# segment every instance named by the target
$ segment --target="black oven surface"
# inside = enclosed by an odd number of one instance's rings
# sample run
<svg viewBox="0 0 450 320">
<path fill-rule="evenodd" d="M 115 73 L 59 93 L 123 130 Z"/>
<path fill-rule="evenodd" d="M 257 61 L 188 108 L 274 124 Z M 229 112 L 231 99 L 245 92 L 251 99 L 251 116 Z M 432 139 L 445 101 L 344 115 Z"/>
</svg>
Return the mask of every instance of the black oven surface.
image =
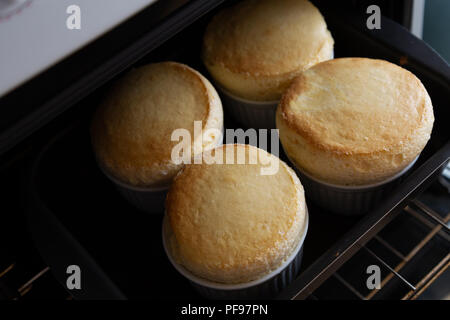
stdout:
<svg viewBox="0 0 450 320">
<path fill-rule="evenodd" d="M 367 31 L 361 13 L 343 12 L 327 5 L 321 8 L 336 42 L 335 57 L 356 56 L 379 58 L 399 64 L 413 72 L 421 79 L 431 96 L 436 119 L 431 139 L 417 162 L 398 188 L 365 216 L 345 217 L 329 213 L 309 202 L 310 226 L 306 240 L 302 268 L 298 278 L 277 299 L 419 299 L 437 278 L 445 274 L 449 264 L 448 214 L 450 209 L 448 192 L 442 189 L 437 179 L 450 157 L 450 131 L 447 127 L 450 111 L 448 104 L 450 93 L 450 67 L 421 41 L 411 36 L 407 30 L 395 23 L 386 19 L 382 21 L 383 29 Z M 35 269 L 37 273 L 24 276 L 25 279 L 52 275 L 58 281 L 47 281 L 65 298 L 66 265 L 79 264 L 84 274 L 83 290 L 69 292 L 71 297 L 79 299 L 112 298 L 202 299 L 184 278 L 175 271 L 165 256 L 161 242 L 161 228 L 162 216 L 143 214 L 127 203 L 97 167 L 91 149 L 89 133 L 90 118 L 108 83 L 82 100 L 44 129 L 36 138 L 40 143 L 30 143 L 23 162 L 5 166 L 2 171 L 11 181 L 19 173 L 23 176 L 22 183 L 15 188 L 26 190 L 22 199 L 11 198 L 12 204 L 16 201 L 23 203 L 27 213 L 26 220 L 32 237 L 26 241 L 34 243 L 41 257 Z M 158 61 L 171 60 L 185 63 L 207 74 L 199 58 L 201 35 L 214 10 L 139 60 L 137 65 Z M 380 264 L 383 278 L 382 289 L 370 291 L 365 286 L 365 267 L 370 264 Z M 444 201 L 441 210 L 434 208 L 430 199 L 437 195 Z M 14 268 L 7 264 L 3 275 L 0 268 L 0 286 Z M 226 115 L 225 128 L 236 128 L 240 125 Z M 288 161 L 282 153 L 281 159 Z"/>
</svg>

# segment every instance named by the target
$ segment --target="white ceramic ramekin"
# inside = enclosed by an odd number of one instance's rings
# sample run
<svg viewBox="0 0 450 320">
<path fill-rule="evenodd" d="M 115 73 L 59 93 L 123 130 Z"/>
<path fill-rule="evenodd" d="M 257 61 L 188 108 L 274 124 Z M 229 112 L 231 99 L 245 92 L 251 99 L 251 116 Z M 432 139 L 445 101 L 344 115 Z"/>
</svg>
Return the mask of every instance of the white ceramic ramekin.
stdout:
<svg viewBox="0 0 450 320">
<path fill-rule="evenodd" d="M 280 291 L 286 287 L 295 279 L 299 272 L 301 264 L 304 242 L 308 229 L 308 210 L 306 209 L 305 223 L 302 236 L 297 246 L 292 254 L 277 268 L 268 274 L 261 278 L 250 282 L 237 284 L 224 284 L 211 281 L 195 276 L 188 270 L 174 260 L 167 245 L 168 237 L 166 229 L 167 217 L 165 216 L 163 220 L 162 236 L 164 249 L 167 255 L 169 260 L 176 270 L 189 280 L 195 289 L 204 297 L 210 299 L 263 299 L 274 298 Z"/>
<path fill-rule="evenodd" d="M 169 187 L 151 188 L 147 188 L 132 186 L 122 182 L 110 174 L 103 168 L 101 164 L 98 164 L 102 172 L 112 181 L 119 192 L 125 199 L 141 211 L 148 213 L 157 214 L 164 214 L 164 204 L 165 200 Z"/>
<path fill-rule="evenodd" d="M 293 161 L 291 161 L 292 165 L 300 179 L 305 191 L 307 197 L 321 207 L 331 212 L 346 215 L 360 215 L 366 213 L 396 186 L 401 182 L 401 178 L 414 164 L 418 158 L 417 156 L 411 163 L 402 170 L 393 176 L 383 181 L 372 184 L 357 186 L 343 186 L 332 184 L 319 180 L 300 170 L 296 167 Z"/>
<path fill-rule="evenodd" d="M 271 129 L 275 128 L 275 114 L 278 103 L 278 101 L 253 101 L 244 99 L 236 96 L 221 87 L 216 85 L 216 87 L 221 96 L 222 102 L 225 107 L 239 123 L 249 128 L 262 129 Z"/>
</svg>

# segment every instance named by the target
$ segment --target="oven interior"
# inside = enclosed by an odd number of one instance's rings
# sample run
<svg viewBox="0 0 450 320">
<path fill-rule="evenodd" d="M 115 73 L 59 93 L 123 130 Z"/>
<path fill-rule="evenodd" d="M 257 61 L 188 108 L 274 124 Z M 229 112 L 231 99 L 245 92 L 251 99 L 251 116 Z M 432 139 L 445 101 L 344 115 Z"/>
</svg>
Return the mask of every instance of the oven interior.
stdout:
<svg viewBox="0 0 450 320">
<path fill-rule="evenodd" d="M 103 176 L 97 167 L 90 146 L 89 125 L 92 114 L 112 80 L 21 143 L 1 165 L 4 220 L 0 225 L 0 239 L 6 248 L 0 256 L 0 297 L 9 299 L 48 298 L 70 299 L 75 298 L 125 298 L 202 299 L 184 278 L 175 271 L 166 258 L 161 243 L 161 215 L 143 215 L 119 196 L 113 185 Z M 430 292 L 434 285 L 449 277 L 450 243 L 448 233 L 450 206 L 449 191 L 437 180 L 442 167 L 438 167 L 436 176 L 416 182 L 425 186 L 420 193 L 407 199 L 385 227 L 371 235 L 367 243 L 356 244 L 360 248 L 334 272 L 314 285 L 303 298 L 312 299 L 416 299 L 430 297 L 448 297 L 450 289 L 448 285 Z M 445 146 L 449 140 L 450 132 L 447 128 L 450 110 L 448 104 L 450 89 L 448 81 L 409 55 L 373 37 L 342 18 L 339 12 L 322 7 L 323 12 L 336 43 L 335 57 L 360 56 L 385 59 L 402 65 L 416 74 L 423 82 L 432 97 L 436 119 L 431 139 L 409 175 Z M 364 216 L 349 217 L 330 214 L 309 201 L 310 228 L 305 244 L 301 273 L 309 268 L 335 244 L 346 241 L 347 234 L 359 226 Z M 158 61 L 172 60 L 188 64 L 202 73 L 207 74 L 199 58 L 203 30 L 217 8 L 140 60 L 137 65 Z M 69 293 L 64 289 L 65 267 L 70 260 L 93 273 L 87 272 L 82 292 Z M 382 273 L 381 290 L 367 290 L 367 265 L 379 265 Z M 225 112 L 225 128 L 240 128 L 240 125 Z M 287 161 L 285 155 L 281 153 L 280 158 Z M 353 21 L 359 21 L 357 16 L 353 16 Z M 288 299 L 296 297 L 289 293 Z"/>
</svg>

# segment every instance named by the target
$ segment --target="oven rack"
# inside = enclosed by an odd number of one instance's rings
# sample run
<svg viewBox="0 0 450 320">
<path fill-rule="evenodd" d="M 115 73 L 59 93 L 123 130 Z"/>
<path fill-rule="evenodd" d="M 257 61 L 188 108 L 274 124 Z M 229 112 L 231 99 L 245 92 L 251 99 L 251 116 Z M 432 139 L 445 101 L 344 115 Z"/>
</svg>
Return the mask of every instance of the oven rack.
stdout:
<svg viewBox="0 0 450 320">
<path fill-rule="evenodd" d="M 411 249 L 405 253 L 395 247 L 397 246 L 391 243 L 383 237 L 382 232 L 374 236 L 372 240 L 359 248 L 364 251 L 383 267 L 386 271 L 380 283 L 380 287 L 363 293 L 351 283 L 345 276 L 341 275 L 340 270 L 349 264 L 358 264 L 361 269 L 361 262 L 353 258 L 348 261 L 325 282 L 322 286 L 330 286 L 337 282 L 341 285 L 341 290 L 337 290 L 336 295 L 362 300 L 375 300 L 383 296 L 385 290 L 392 282 L 397 281 L 397 286 L 403 286 L 402 294 L 397 297 L 403 300 L 416 300 L 442 275 L 450 268 L 450 238 L 449 233 L 450 211 L 443 216 L 438 213 L 420 200 L 415 199 L 409 202 L 397 219 L 404 219 L 405 214 L 426 229 L 424 233 Z M 417 258 L 434 241 L 438 241 L 440 245 L 444 248 L 443 252 L 436 263 L 429 267 L 427 271 L 421 274 L 419 280 L 413 281 L 409 280 L 407 275 L 402 275 L 402 271 L 408 268 L 415 268 L 410 264 L 417 263 L 415 264 L 424 263 L 423 259 Z M 385 258 L 371 249 L 375 244 L 380 245 L 390 253 L 397 258 L 397 263 L 394 264 L 387 262 Z M 321 286 L 315 291 L 307 299 L 320 300 Z M 365 279 L 357 279 L 361 283 L 365 282 Z M 386 295 L 390 294 L 386 291 Z"/>
</svg>

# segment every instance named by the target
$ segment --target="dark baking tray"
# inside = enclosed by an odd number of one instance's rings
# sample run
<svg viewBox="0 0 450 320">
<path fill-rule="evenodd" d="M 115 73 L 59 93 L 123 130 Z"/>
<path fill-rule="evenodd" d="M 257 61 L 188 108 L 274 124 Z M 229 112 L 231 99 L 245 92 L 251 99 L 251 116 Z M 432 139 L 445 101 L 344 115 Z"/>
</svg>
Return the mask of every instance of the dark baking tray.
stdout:
<svg viewBox="0 0 450 320">
<path fill-rule="evenodd" d="M 67 277 L 66 269 L 69 264 L 78 264 L 82 270 L 82 289 L 70 292 L 76 298 L 184 298 L 193 299 L 200 298 L 187 281 L 174 270 L 166 258 L 161 245 L 161 216 L 144 214 L 136 210 L 122 199 L 111 183 L 98 171 L 91 149 L 88 129 L 91 114 L 107 86 L 104 86 L 79 103 L 77 115 L 68 120 L 68 124 L 42 152 L 36 160 L 32 170 L 29 186 L 29 223 L 36 245 L 58 280 L 64 285 Z M 415 73 L 422 81 L 429 92 L 433 102 L 436 119 L 431 139 L 415 165 L 398 188 L 369 213 L 358 217 L 345 217 L 331 214 L 317 207 L 307 199 L 310 215 L 310 227 L 305 243 L 302 270 L 295 282 L 280 294 L 278 298 L 289 299 L 306 297 L 387 223 L 392 220 L 409 199 L 414 197 L 433 180 L 450 156 L 448 120 L 450 116 L 450 73 L 449 66 L 431 49 L 401 26 L 386 19 L 382 19 L 382 30 L 367 31 L 364 14 L 344 12 L 330 5 L 320 8 L 324 15 L 335 40 L 335 57 L 360 56 L 384 59 L 399 64 Z M 199 58 L 199 52 L 203 30 L 211 15 L 210 13 L 139 61 L 138 65 L 160 60 L 173 60 L 186 63 L 206 74 Z M 236 128 L 240 125 L 226 115 L 224 125 L 228 128 Z M 287 160 L 282 153 L 280 158 Z"/>
</svg>

